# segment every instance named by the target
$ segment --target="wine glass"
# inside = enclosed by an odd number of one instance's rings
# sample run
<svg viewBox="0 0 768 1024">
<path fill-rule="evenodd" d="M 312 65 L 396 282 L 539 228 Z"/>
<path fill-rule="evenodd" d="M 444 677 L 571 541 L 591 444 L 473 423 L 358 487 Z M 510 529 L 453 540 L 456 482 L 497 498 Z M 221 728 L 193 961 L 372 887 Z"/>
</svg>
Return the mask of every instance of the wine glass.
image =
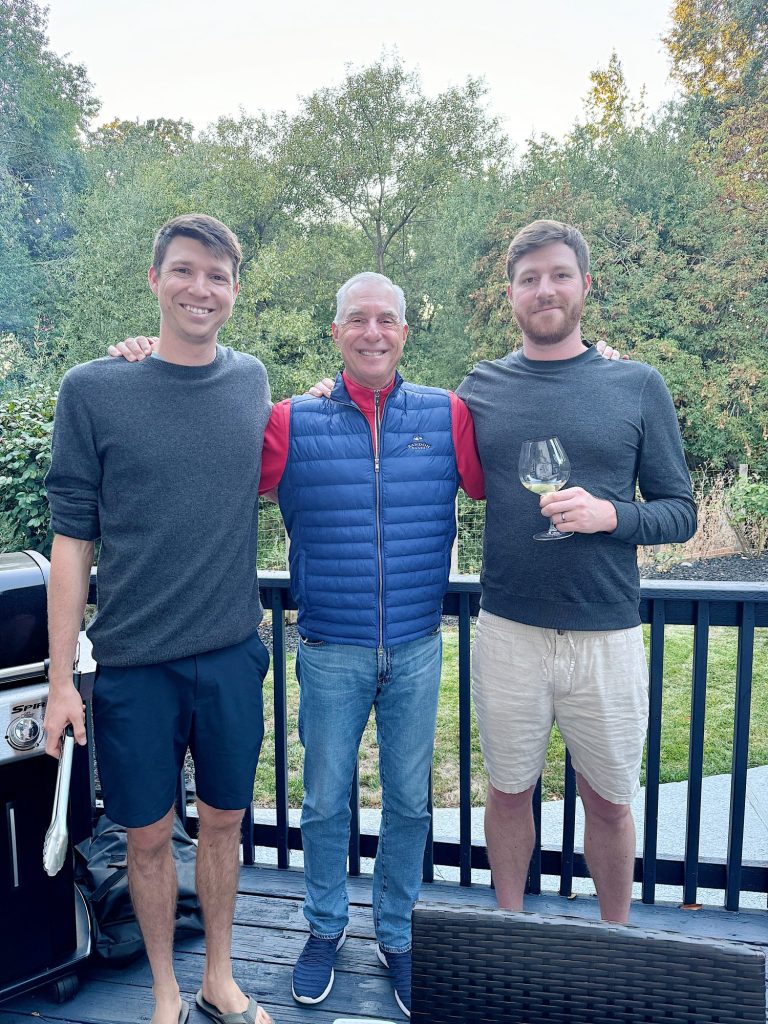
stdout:
<svg viewBox="0 0 768 1024">
<path fill-rule="evenodd" d="M 555 437 L 523 441 L 519 461 L 519 476 L 524 487 L 536 494 L 550 493 L 560 490 L 570 477 L 570 462 L 559 439 Z M 559 540 L 573 536 L 572 532 L 561 532 L 555 526 L 554 522 L 550 519 L 549 530 L 532 535 L 535 540 Z"/>
</svg>

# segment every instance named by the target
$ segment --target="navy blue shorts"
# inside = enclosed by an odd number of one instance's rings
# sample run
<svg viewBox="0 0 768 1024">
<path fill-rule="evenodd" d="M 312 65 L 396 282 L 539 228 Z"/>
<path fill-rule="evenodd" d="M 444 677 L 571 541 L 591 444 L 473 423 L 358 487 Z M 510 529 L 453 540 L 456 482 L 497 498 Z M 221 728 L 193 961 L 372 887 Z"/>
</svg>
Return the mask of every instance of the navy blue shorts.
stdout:
<svg viewBox="0 0 768 1024">
<path fill-rule="evenodd" d="M 254 778 L 264 732 L 262 687 L 269 665 L 269 653 L 256 633 L 244 641 L 229 647 L 158 664 L 125 668 L 98 667 L 93 695 L 93 712 L 98 766 L 106 814 L 127 828 L 143 827 L 161 819 L 173 805 L 187 746 L 194 757 L 196 789 L 201 800 L 214 808 L 226 810 L 246 809 L 252 799 Z"/>
</svg>

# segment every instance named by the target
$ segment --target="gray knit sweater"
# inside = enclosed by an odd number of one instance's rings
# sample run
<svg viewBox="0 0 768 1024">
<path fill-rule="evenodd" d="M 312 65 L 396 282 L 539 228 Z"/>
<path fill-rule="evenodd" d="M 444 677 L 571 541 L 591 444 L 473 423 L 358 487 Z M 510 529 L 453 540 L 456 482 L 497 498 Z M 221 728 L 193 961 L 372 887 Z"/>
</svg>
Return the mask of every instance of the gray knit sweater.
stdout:
<svg viewBox="0 0 768 1024">
<path fill-rule="evenodd" d="M 54 533 L 86 540 L 102 538 L 98 572 L 98 614 L 89 630 L 97 662 L 116 667 L 158 663 L 239 643 L 255 630 L 262 617 L 256 573 L 258 493 L 263 435 L 271 407 L 266 371 L 256 358 L 219 346 L 213 363 L 198 368 L 153 359 L 136 364 L 103 358 L 72 368 L 62 380 L 56 409 L 52 463 L 47 482 Z"/>
<path fill-rule="evenodd" d="M 686 541 L 696 530 L 696 514 L 673 401 L 658 371 L 638 362 L 603 360 L 592 347 L 575 358 L 556 361 L 529 360 L 519 350 L 498 360 L 479 363 L 457 390 L 472 412 L 485 479 L 487 502 L 482 575 L 482 607 L 492 613 L 528 624 L 575 630 L 615 630 L 639 624 L 639 580 L 635 546 Z M 571 462 L 571 476 L 565 487 L 580 486 L 599 498 L 610 500 L 616 508 L 618 524 L 613 534 L 578 535 L 558 542 L 537 542 L 531 536 L 548 525 L 540 513 L 538 496 L 524 489 L 518 477 L 518 458 L 523 440 L 558 435 Z M 638 484 L 643 503 L 635 497 Z"/>
</svg>

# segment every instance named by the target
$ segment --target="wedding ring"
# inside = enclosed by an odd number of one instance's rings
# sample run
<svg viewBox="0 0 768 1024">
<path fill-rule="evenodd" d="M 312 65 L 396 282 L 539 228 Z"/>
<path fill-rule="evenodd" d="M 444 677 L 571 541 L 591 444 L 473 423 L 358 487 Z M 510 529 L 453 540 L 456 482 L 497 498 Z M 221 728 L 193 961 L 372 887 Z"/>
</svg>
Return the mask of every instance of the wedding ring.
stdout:
<svg viewBox="0 0 768 1024">
<path fill-rule="evenodd" d="M 566 517 L 564 512 L 561 512 L 561 520 L 564 524 L 566 521 Z"/>
</svg>

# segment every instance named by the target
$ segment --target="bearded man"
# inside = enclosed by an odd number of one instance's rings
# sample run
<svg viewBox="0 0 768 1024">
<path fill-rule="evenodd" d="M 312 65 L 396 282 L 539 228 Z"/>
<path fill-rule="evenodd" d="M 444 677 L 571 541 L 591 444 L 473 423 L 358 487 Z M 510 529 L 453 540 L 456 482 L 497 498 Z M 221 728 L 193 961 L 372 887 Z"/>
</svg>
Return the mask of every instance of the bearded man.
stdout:
<svg viewBox="0 0 768 1024">
<path fill-rule="evenodd" d="M 520 911 L 535 837 L 531 795 L 544 764 L 551 727 L 556 722 L 570 751 L 585 812 L 585 852 L 604 920 L 628 921 L 635 854 L 635 832 L 630 805 L 637 791 L 648 714 L 647 671 L 639 614 L 640 589 L 635 546 L 686 541 L 696 530 L 696 514 L 673 401 L 659 372 L 645 364 L 603 358 L 581 339 L 581 314 L 591 284 L 588 245 L 578 229 L 552 220 L 539 220 L 521 230 L 512 241 L 507 257 L 508 296 L 522 334 L 522 347 L 498 360 L 479 363 L 457 390 L 472 412 L 487 496 L 481 605 L 473 655 L 473 694 L 489 781 L 485 823 L 487 844 L 499 905 Z M 524 440 L 557 437 L 571 461 L 570 487 L 534 497 L 519 483 L 518 458 Z M 564 536 L 561 543 L 540 543 L 533 535 L 543 513 Z"/>
</svg>

